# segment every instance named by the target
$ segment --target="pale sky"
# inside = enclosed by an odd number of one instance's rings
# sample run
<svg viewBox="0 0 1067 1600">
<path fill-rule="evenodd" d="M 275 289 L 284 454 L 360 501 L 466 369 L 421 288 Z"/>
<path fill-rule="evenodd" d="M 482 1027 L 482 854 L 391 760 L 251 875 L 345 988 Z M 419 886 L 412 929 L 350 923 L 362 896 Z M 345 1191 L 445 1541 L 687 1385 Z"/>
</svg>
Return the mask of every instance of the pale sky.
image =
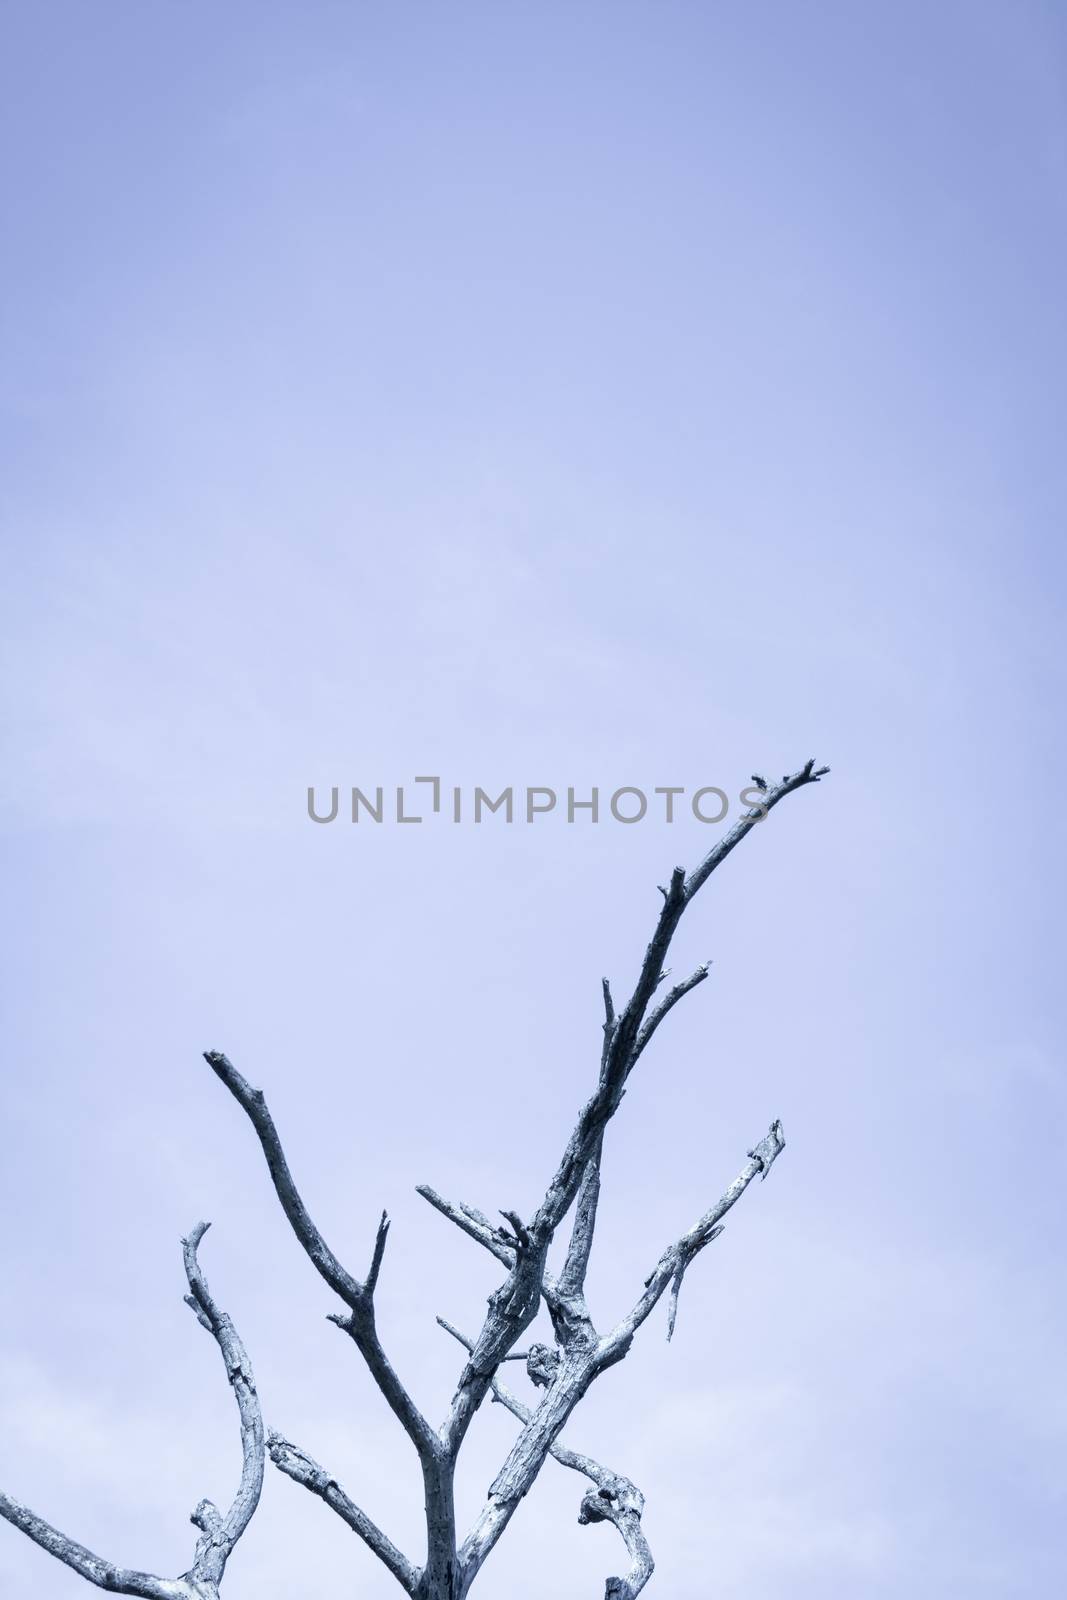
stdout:
<svg viewBox="0 0 1067 1600">
<path fill-rule="evenodd" d="M 268 1420 L 318 1458 L 415 1561 L 421 1558 L 421 1486 L 412 1453 L 351 1346 L 323 1319 L 335 1306 L 286 1228 L 251 1131 L 199 1056 L 218 1047 L 267 1093 L 307 1200 L 338 1255 L 364 1272 L 382 1206 L 395 1218 L 377 1301 L 384 1340 L 419 1402 L 438 1421 L 463 1360 L 433 1318 L 476 1329 L 498 1268 L 413 1193 L 421 1181 L 488 1211 L 535 1208 L 598 1068 L 601 974 L 628 992 L 673 863 L 694 864 L 721 830 L 658 811 L 631 828 L 606 820 L 314 826 L 306 786 L 392 786 L 426 773 L 463 788 L 741 786 L 818 756 L 832 776 L 785 802 L 702 891 L 677 937 L 676 969 L 715 963 L 644 1056 L 609 1136 L 591 1311 L 604 1327 L 629 1306 L 658 1255 L 723 1189 L 776 1115 L 789 1146 L 688 1275 L 672 1345 L 661 1310 L 575 1416 L 565 1438 L 638 1482 L 657 1566 L 649 1600 L 1002 1600 L 1055 1591 L 1065 1555 L 1067 1395 L 1064 1385 L 1061 756 L 1067 127 L 1067 19 L 1055 3 L 359 4 L 47 3 L 2 6 L 3 392 L 6 934 L 0 1486 L 107 1558 L 172 1576 L 191 1562 L 195 1502 L 232 1495 L 240 1468 L 236 1422 L 217 1352 L 184 1306 L 179 1237 L 205 1216 L 204 1270 L 251 1352 Z M 401 1590 L 326 1507 L 269 1468 L 261 1511 L 229 1565 L 223 1600 L 385 1599 Z M 485 1600 L 595 1600 L 622 1557 L 615 1533 L 576 1525 L 584 1481 L 550 1463 L 472 1591 Z M 0 1522 L 0 1589 L 15 1600 L 72 1600 L 90 1587 Z M 461 1519 L 474 1517 L 516 1426 L 487 1406 L 462 1457 Z"/>
</svg>

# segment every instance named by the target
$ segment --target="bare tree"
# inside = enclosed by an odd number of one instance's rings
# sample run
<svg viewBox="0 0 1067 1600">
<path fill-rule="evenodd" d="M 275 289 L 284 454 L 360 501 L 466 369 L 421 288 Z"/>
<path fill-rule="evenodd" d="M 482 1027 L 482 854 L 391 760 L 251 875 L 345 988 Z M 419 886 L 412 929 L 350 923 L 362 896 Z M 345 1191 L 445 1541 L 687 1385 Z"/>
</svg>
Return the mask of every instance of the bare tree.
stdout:
<svg viewBox="0 0 1067 1600">
<path fill-rule="evenodd" d="M 584 1106 L 539 1207 L 529 1221 L 506 1209 L 501 1227 L 466 1202 L 447 1200 L 425 1185 L 417 1192 L 498 1260 L 507 1275 L 490 1297 L 481 1329 L 471 1338 L 440 1317 L 438 1321 L 468 1352 L 445 1419 L 437 1429 L 420 1413 L 377 1337 L 374 1299 L 390 1223 L 383 1212 L 366 1276 L 357 1280 L 331 1251 L 300 1197 L 262 1091 L 252 1088 L 223 1053 L 207 1051 L 205 1059 L 245 1113 L 260 1141 L 278 1199 L 300 1245 L 345 1309 L 330 1318 L 351 1338 L 418 1455 L 425 1487 L 426 1551 L 421 1566 L 406 1557 L 311 1456 L 277 1433 L 264 1434 L 259 1401 L 247 1356 L 232 1323 L 211 1298 L 196 1252 L 208 1224 L 200 1223 L 183 1243 L 189 1306 L 220 1347 L 239 1410 L 243 1465 L 239 1489 L 226 1516 L 205 1500 L 191 1514 L 200 1534 L 190 1570 L 173 1580 L 127 1570 L 95 1556 L 6 1495 L 0 1495 L 0 1514 L 49 1552 L 103 1590 L 154 1600 L 216 1600 L 229 1557 L 256 1510 L 262 1486 L 265 1450 L 280 1471 L 324 1500 L 377 1556 L 413 1600 L 463 1600 L 549 1455 L 591 1481 L 581 1501 L 579 1522 L 610 1521 L 624 1540 L 629 1570 L 606 1580 L 605 1600 L 634 1600 L 653 1572 L 653 1560 L 641 1526 L 644 1498 L 630 1480 L 558 1441 L 563 1428 L 597 1377 L 626 1357 L 636 1333 L 666 1293 L 668 1300 L 667 1338 L 673 1334 L 683 1276 L 695 1257 L 723 1231 L 722 1220 L 757 1176 L 764 1179 L 785 1145 L 781 1122 L 774 1121 L 731 1184 L 697 1222 L 664 1250 L 628 1314 L 608 1333 L 598 1333 L 585 1300 L 585 1281 L 596 1225 L 603 1139 L 634 1067 L 669 1011 L 707 976 L 706 964 L 655 998 L 666 978 L 665 961 L 683 913 L 715 869 L 782 799 L 828 772 L 811 761 L 773 786 L 754 776 L 765 799 L 742 816 L 691 874 L 675 867 L 631 997 L 618 1013 L 605 978 L 603 1040 L 597 1086 Z M 452 1492 L 457 1459 L 469 1426 L 488 1393 L 512 1412 L 522 1425 L 472 1528 L 459 1540 Z M 501 1382 L 501 1365 L 521 1359 L 538 1394 L 523 1403 Z M 544 1301 L 555 1343 L 516 1350 Z M 547 1267 L 549 1247 L 572 1206 L 574 1211 L 566 1257 L 558 1275 Z"/>
</svg>

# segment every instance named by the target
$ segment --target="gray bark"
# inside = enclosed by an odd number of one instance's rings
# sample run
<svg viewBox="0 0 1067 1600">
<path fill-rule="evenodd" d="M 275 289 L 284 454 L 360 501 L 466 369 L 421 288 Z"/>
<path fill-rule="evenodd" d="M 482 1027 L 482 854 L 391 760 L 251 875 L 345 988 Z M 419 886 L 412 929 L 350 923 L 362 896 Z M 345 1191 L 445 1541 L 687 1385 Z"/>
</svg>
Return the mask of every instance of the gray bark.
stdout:
<svg viewBox="0 0 1067 1600">
<path fill-rule="evenodd" d="M 662 1253 L 629 1313 L 608 1334 L 598 1334 L 585 1299 L 585 1280 L 595 1236 L 604 1138 L 635 1066 L 671 1010 L 709 975 L 707 963 L 654 999 L 667 977 L 666 958 L 682 915 L 712 873 L 782 799 L 828 772 L 811 762 L 767 789 L 762 804 L 745 813 L 689 875 L 675 867 L 629 1001 L 618 1014 L 605 978 L 603 1040 L 596 1088 L 581 1110 L 541 1202 L 529 1220 L 503 1209 L 504 1228 L 467 1203 L 446 1200 L 425 1184 L 417 1192 L 497 1259 L 507 1275 L 491 1296 L 479 1333 L 470 1339 L 442 1321 L 468 1352 L 446 1416 L 436 1428 L 420 1413 L 376 1333 L 374 1300 L 390 1224 L 382 1213 L 366 1277 L 359 1280 L 334 1256 L 299 1193 L 262 1091 L 252 1088 L 223 1053 L 208 1051 L 204 1058 L 248 1118 L 264 1152 L 274 1190 L 300 1246 L 345 1308 L 330 1318 L 352 1341 L 418 1455 L 425 1490 L 426 1548 L 421 1567 L 404 1555 L 309 1454 L 276 1432 L 269 1435 L 269 1457 L 281 1472 L 323 1500 L 380 1560 L 412 1600 L 463 1600 L 549 1455 L 592 1480 L 578 1514 L 583 1524 L 609 1520 L 620 1534 L 630 1561 L 626 1575 L 606 1580 L 605 1600 L 634 1600 L 654 1570 L 641 1522 L 644 1498 L 630 1480 L 560 1443 L 560 1433 L 598 1376 L 625 1357 L 639 1328 L 668 1293 L 667 1338 L 674 1332 L 683 1277 L 697 1255 L 723 1231 L 723 1219 L 756 1177 L 765 1178 L 785 1144 L 779 1121 L 748 1153 L 748 1162 L 715 1204 Z M 248 1358 L 229 1318 L 214 1305 L 196 1255 L 207 1224 L 199 1224 L 183 1247 L 191 1308 L 219 1345 L 238 1406 L 243 1458 L 240 1486 L 226 1515 L 204 1500 L 191 1516 L 200 1533 L 192 1568 L 178 1578 L 164 1579 L 114 1566 L 78 1545 L 12 1499 L 0 1494 L 0 1514 L 97 1587 L 150 1600 L 216 1600 L 229 1557 L 256 1510 L 262 1485 L 265 1449 L 262 1417 Z M 522 1423 L 477 1519 L 462 1541 L 458 1538 L 453 1491 L 456 1461 L 468 1429 L 488 1393 Z M 528 1406 L 504 1387 L 498 1374 L 503 1363 L 522 1359 L 538 1397 Z M 515 1349 L 543 1302 L 551 1318 L 555 1348 Z M 574 1208 L 564 1266 L 557 1278 L 545 1264 L 556 1231 Z"/>
<path fill-rule="evenodd" d="M 201 1221 L 183 1243 L 183 1256 L 189 1290 L 186 1300 L 205 1329 L 213 1335 L 219 1347 L 238 1407 L 243 1460 L 240 1484 L 229 1511 L 224 1515 L 207 1499 L 200 1502 L 189 1518 L 200 1531 L 192 1567 L 178 1578 L 168 1579 L 121 1567 L 94 1554 L 9 1497 L 0 1493 L 0 1514 L 50 1554 L 103 1590 L 153 1600 L 217 1600 L 227 1561 L 254 1514 L 260 1498 L 264 1467 L 264 1437 L 261 1411 L 251 1366 L 231 1319 L 217 1307 L 198 1262 L 198 1247 L 209 1225 Z"/>
</svg>

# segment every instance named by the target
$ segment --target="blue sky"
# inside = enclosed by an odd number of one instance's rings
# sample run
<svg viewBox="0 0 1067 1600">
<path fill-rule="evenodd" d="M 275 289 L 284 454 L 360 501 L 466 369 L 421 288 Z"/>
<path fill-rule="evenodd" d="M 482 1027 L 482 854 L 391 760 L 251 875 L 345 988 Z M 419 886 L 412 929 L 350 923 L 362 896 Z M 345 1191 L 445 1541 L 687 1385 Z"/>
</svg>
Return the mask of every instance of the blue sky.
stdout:
<svg viewBox="0 0 1067 1600">
<path fill-rule="evenodd" d="M 463 786 L 741 785 L 818 755 L 833 776 L 786 802 L 702 892 L 679 937 L 678 965 L 715 964 L 643 1061 L 610 1137 L 593 1316 L 620 1314 L 662 1249 L 726 1186 L 773 1115 L 783 1118 L 789 1149 L 688 1277 L 674 1344 L 654 1324 L 573 1421 L 568 1438 L 638 1481 L 665 1598 L 949 1597 L 1048 1591 L 1062 1563 L 1067 1403 L 1062 1378 L 1061 848 L 1067 30 L 1054 4 L 813 4 L 4 6 L 3 464 L 7 1045 L 0 1395 L 4 1487 L 105 1556 L 173 1574 L 189 1562 L 188 1510 L 236 1482 L 237 1439 L 214 1353 L 181 1303 L 180 1234 L 207 1215 L 206 1270 L 253 1354 L 268 1418 L 320 1459 L 416 1558 L 421 1490 L 408 1449 L 352 1351 L 322 1319 L 332 1306 L 276 1214 L 249 1132 L 198 1055 L 220 1047 L 269 1095 L 308 1198 L 337 1252 L 361 1266 L 383 1204 L 396 1219 L 379 1296 L 384 1337 L 420 1401 L 437 1416 L 458 1368 L 434 1315 L 475 1325 L 495 1269 L 412 1193 L 424 1181 L 488 1210 L 534 1207 L 597 1067 L 600 974 L 632 980 L 671 864 L 696 861 L 717 831 L 695 822 L 316 828 L 305 817 L 306 785 L 394 785 L 426 772 Z M 226 1596 L 393 1593 L 393 1582 L 320 1504 L 277 1475 L 227 1577 Z M 578 1600 L 618 1566 L 614 1534 L 576 1526 L 582 1483 L 550 1463 L 475 1592 L 531 1600 L 564 1560 Z M 2 1527 L 0 1578 L 18 1599 L 63 1600 L 83 1583 Z M 459 1495 L 472 1517 L 514 1428 L 494 1407 L 472 1435 Z"/>
</svg>

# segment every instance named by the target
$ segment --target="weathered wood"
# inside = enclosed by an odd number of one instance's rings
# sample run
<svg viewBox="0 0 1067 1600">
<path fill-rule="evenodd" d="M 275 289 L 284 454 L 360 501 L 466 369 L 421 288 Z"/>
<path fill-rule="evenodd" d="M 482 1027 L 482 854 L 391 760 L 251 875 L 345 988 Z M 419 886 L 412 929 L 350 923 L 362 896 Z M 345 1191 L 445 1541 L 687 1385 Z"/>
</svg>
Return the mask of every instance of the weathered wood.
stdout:
<svg viewBox="0 0 1067 1600">
<path fill-rule="evenodd" d="M 168 1579 L 121 1567 L 94 1554 L 6 1495 L 0 1493 L 0 1515 L 27 1534 L 35 1543 L 95 1585 L 107 1591 L 152 1600 L 217 1600 L 227 1561 L 254 1514 L 260 1498 L 264 1466 L 264 1435 L 260 1404 L 247 1354 L 229 1316 L 219 1310 L 211 1295 L 198 1260 L 198 1247 L 209 1225 L 201 1221 L 183 1242 L 183 1255 L 189 1291 L 186 1300 L 202 1325 L 217 1341 L 238 1406 L 243 1457 L 241 1481 L 233 1502 L 225 1517 L 208 1499 L 200 1502 L 189 1519 L 201 1531 L 192 1567 L 180 1577 Z"/>
<path fill-rule="evenodd" d="M 617 1012 L 608 981 L 603 979 L 604 1023 L 597 1085 L 581 1111 L 541 1202 L 529 1220 L 503 1208 L 504 1229 L 467 1203 L 448 1201 L 423 1184 L 417 1192 L 498 1260 L 507 1276 L 490 1297 L 481 1330 L 471 1340 L 438 1318 L 468 1352 L 445 1418 L 435 1429 L 419 1411 L 384 1350 L 376 1330 L 374 1299 L 385 1256 L 390 1219 L 382 1212 L 365 1280 L 355 1277 L 331 1251 L 300 1195 L 262 1091 L 253 1089 L 222 1052 L 207 1051 L 204 1058 L 248 1118 L 261 1144 L 275 1192 L 299 1244 L 346 1309 L 329 1318 L 351 1338 L 419 1457 L 425 1492 L 426 1555 L 421 1568 L 408 1559 L 313 1458 L 276 1432 L 269 1435 L 269 1457 L 282 1473 L 322 1499 L 379 1559 L 413 1600 L 463 1600 L 549 1455 L 589 1478 L 594 1486 L 581 1500 L 580 1522 L 610 1521 L 620 1533 L 630 1560 L 627 1575 L 606 1580 L 605 1600 L 634 1600 L 654 1570 L 641 1522 L 644 1500 L 630 1480 L 558 1442 L 560 1434 L 593 1381 L 625 1357 L 638 1330 L 668 1291 L 667 1338 L 674 1334 L 683 1276 L 697 1255 L 723 1231 L 722 1220 L 757 1176 L 765 1178 L 786 1143 L 778 1121 L 749 1153 L 747 1164 L 715 1204 L 661 1255 L 630 1312 L 605 1336 L 597 1333 L 585 1299 L 585 1281 L 595 1236 L 605 1135 L 637 1062 L 672 1009 L 708 976 L 707 962 L 654 1000 L 669 975 L 665 963 L 680 920 L 696 894 L 731 852 L 788 794 L 817 781 L 830 769 L 809 762 L 766 790 L 762 802 L 745 813 L 688 876 L 680 866 L 673 871 L 629 1001 Z M 191 1515 L 201 1535 L 190 1571 L 169 1580 L 115 1566 L 75 1543 L 14 1500 L 0 1494 L 0 1515 L 97 1587 L 150 1600 L 217 1600 L 226 1564 L 259 1504 L 264 1468 L 264 1428 L 250 1363 L 232 1323 L 211 1297 L 196 1254 L 208 1224 L 201 1223 L 183 1244 L 189 1304 L 220 1347 L 239 1410 L 243 1463 L 240 1486 L 226 1515 L 205 1499 Z M 457 1458 L 471 1421 L 489 1393 L 523 1424 L 472 1527 L 460 1544 L 457 1535 L 453 1488 Z M 504 1387 L 498 1375 L 503 1362 L 524 1359 L 537 1396 L 529 1407 Z M 556 1347 L 515 1348 L 544 1301 L 551 1319 Z M 565 1264 L 557 1278 L 545 1265 L 555 1232 L 574 1207 Z"/>
</svg>

